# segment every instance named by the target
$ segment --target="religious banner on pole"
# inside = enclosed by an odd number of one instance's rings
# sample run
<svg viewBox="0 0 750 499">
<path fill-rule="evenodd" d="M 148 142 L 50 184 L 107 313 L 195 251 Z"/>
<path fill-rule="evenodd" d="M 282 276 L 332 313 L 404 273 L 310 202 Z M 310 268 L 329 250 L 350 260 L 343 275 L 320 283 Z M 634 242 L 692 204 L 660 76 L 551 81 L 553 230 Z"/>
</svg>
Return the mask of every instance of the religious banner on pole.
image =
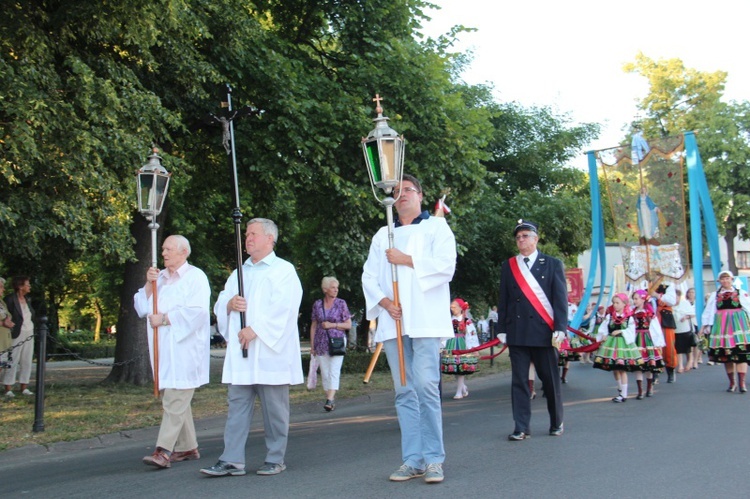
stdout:
<svg viewBox="0 0 750 499">
<path fill-rule="evenodd" d="M 636 131 L 629 147 L 626 145 L 596 152 L 615 228 L 615 238 L 621 247 L 625 277 L 632 284 L 662 279 L 666 282 L 680 283 L 688 277 L 689 257 L 687 241 L 685 187 L 683 179 L 684 135 L 647 141 Z"/>
</svg>

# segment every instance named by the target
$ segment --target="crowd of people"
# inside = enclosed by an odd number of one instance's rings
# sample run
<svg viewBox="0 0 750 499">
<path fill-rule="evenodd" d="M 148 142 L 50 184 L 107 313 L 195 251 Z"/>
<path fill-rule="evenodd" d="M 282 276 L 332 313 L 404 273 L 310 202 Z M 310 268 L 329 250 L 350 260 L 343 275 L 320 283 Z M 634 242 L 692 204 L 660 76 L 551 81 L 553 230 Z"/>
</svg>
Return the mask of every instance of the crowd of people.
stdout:
<svg viewBox="0 0 750 499">
<path fill-rule="evenodd" d="M 750 299 L 747 292 L 734 287 L 734 276 L 729 270 L 719 273 L 719 290 L 707 295 L 701 322 L 703 326 L 699 331 L 697 327 L 694 287 L 683 293 L 672 284 L 659 283 L 648 290 L 636 290 L 629 296 L 623 292 L 615 294 L 596 332 L 596 339 L 601 343 L 594 357 L 594 368 L 612 372 L 617 382 L 618 394 L 611 400 L 617 404 L 628 401 L 628 373 L 634 372 L 638 389 L 636 400 L 654 396 L 654 386 L 660 373 L 666 370 L 668 383 L 676 382 L 676 373 L 685 373 L 698 368 L 703 358 L 702 342 L 708 344 L 708 364 L 724 364 L 729 382 L 728 392 L 747 392 L 745 379 L 750 358 Z M 644 377 L 646 382 L 645 391 L 643 385 Z"/>
<path fill-rule="evenodd" d="M 392 192 L 396 213 L 395 228 L 383 227 L 373 236 L 362 274 L 362 284 L 373 341 L 382 345 L 390 367 L 401 439 L 400 464 L 388 479 L 398 482 L 419 478 L 430 484 L 443 482 L 445 454 L 442 418 L 442 373 L 456 376 L 455 401 L 470 396 L 466 378 L 478 370 L 477 354 L 469 351 L 492 338 L 507 346 L 511 365 L 511 396 L 514 427 L 507 440 L 522 441 L 530 438 L 531 402 L 536 396 L 534 380 L 539 377 L 549 416 L 549 436 L 564 435 L 562 384 L 567 382 L 569 363 L 576 360 L 613 373 L 618 391 L 613 403 L 629 401 L 629 373 L 635 374 L 638 400 L 653 396 L 659 373 L 666 370 L 668 384 L 703 361 L 699 335 L 706 337 L 709 363 L 724 363 L 729 382 L 727 391 L 745 393 L 747 365 L 750 360 L 750 296 L 733 285 L 734 276 L 726 271 L 719 274 L 720 289 L 708 295 L 700 332 L 696 328 L 695 289 L 683 293 L 672 284 L 656 282 L 648 289 L 615 294 L 607 307 L 588 303 L 580 329 L 586 334 L 568 335 L 571 309 L 562 261 L 538 251 L 539 224 L 520 218 L 512 233 L 519 253 L 502 263 L 498 303 L 476 327 L 465 299 L 451 296 L 450 285 L 456 266 L 456 240 L 445 219 L 422 210 L 423 190 L 417 178 L 406 174 Z M 297 324 L 303 289 L 294 265 L 274 253 L 279 231 L 272 219 L 254 218 L 247 223 L 245 235 L 246 262 L 229 276 L 211 311 L 209 282 L 204 272 L 187 262 L 191 252 L 189 240 L 180 235 L 167 236 L 162 246 L 163 269 L 148 268 L 142 288 L 134 296 L 134 310 L 146 321 L 153 375 L 161 394 L 162 420 L 153 453 L 143 457 L 144 464 L 163 469 L 177 462 L 201 459 L 190 405 L 196 389 L 208 383 L 212 326 L 227 344 L 221 382 L 229 386 L 223 451 L 215 464 L 199 470 L 210 477 L 246 475 L 246 445 L 257 400 L 262 413 L 265 442 L 264 462 L 254 472 L 259 475 L 276 475 L 284 471 L 290 420 L 290 387 L 304 382 Z M 320 367 L 325 412 L 335 411 L 348 330 L 352 328 L 352 317 L 346 302 L 338 297 L 339 280 L 327 275 L 321 282 L 322 297 L 312 304 L 310 332 L 311 359 L 310 378 Z M 33 350 L 33 310 L 28 296 L 31 286 L 28 276 L 13 278 L 13 293 L 0 303 L 0 351 L 12 352 L 12 358 L 3 358 L 6 397 L 13 397 L 13 387 L 17 380 L 24 395 L 32 395 L 28 388 Z M 393 266 L 398 269 L 398 288 L 394 287 Z M 0 294 L 6 282 L 0 278 Z"/>
</svg>

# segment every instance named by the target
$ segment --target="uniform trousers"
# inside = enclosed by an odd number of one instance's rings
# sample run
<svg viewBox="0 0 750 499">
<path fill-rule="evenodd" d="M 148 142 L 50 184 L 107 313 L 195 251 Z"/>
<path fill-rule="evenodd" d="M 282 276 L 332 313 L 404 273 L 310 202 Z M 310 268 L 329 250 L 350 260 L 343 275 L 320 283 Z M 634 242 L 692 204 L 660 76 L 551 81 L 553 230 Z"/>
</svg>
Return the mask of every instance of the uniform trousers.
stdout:
<svg viewBox="0 0 750 499">
<path fill-rule="evenodd" d="M 559 352 L 553 347 L 543 347 L 509 346 L 509 353 L 512 371 L 512 386 L 511 391 L 513 416 L 515 424 L 515 431 L 530 434 L 531 402 L 531 395 L 528 381 L 530 364 L 532 361 L 538 377 L 542 382 L 550 420 L 550 429 L 560 427 L 563 422 L 563 407 L 561 391 L 561 382 L 558 368 Z"/>
</svg>

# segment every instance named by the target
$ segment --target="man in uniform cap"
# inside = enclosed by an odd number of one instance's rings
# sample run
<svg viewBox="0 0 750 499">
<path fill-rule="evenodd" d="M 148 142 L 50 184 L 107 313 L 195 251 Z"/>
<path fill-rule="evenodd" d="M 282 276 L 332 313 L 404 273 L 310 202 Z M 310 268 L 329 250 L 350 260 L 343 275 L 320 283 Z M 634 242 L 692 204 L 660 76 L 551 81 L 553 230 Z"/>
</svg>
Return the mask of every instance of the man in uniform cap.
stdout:
<svg viewBox="0 0 750 499">
<path fill-rule="evenodd" d="M 512 405 L 515 428 L 508 438 L 512 441 L 524 440 L 530 436 L 531 399 L 528 378 L 530 363 L 534 364 L 536 371 L 543 384 L 550 420 L 549 435 L 560 436 L 563 432 L 563 409 L 561 393 L 561 382 L 558 372 L 559 344 L 564 339 L 567 326 L 567 288 L 562 261 L 537 251 L 538 235 L 537 223 L 520 219 L 513 232 L 520 253 L 503 263 L 500 282 L 498 312 L 498 330 L 508 345 L 512 369 Z"/>
</svg>

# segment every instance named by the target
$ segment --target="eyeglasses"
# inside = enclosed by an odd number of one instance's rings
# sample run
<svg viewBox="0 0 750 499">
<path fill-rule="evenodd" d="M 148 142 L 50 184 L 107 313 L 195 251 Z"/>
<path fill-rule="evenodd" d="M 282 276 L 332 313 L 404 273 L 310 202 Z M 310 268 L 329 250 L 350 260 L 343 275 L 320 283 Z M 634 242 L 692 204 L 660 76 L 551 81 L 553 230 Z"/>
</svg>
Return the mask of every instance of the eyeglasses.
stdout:
<svg viewBox="0 0 750 499">
<path fill-rule="evenodd" d="M 419 193 L 419 190 L 414 187 L 405 187 L 401 189 L 394 189 L 393 192 L 394 197 L 399 197 L 401 193 L 405 192 L 403 191 L 410 192 Z"/>
<path fill-rule="evenodd" d="M 515 236 L 515 240 L 518 241 L 527 239 L 534 236 L 533 234 L 523 234 Z"/>
</svg>

